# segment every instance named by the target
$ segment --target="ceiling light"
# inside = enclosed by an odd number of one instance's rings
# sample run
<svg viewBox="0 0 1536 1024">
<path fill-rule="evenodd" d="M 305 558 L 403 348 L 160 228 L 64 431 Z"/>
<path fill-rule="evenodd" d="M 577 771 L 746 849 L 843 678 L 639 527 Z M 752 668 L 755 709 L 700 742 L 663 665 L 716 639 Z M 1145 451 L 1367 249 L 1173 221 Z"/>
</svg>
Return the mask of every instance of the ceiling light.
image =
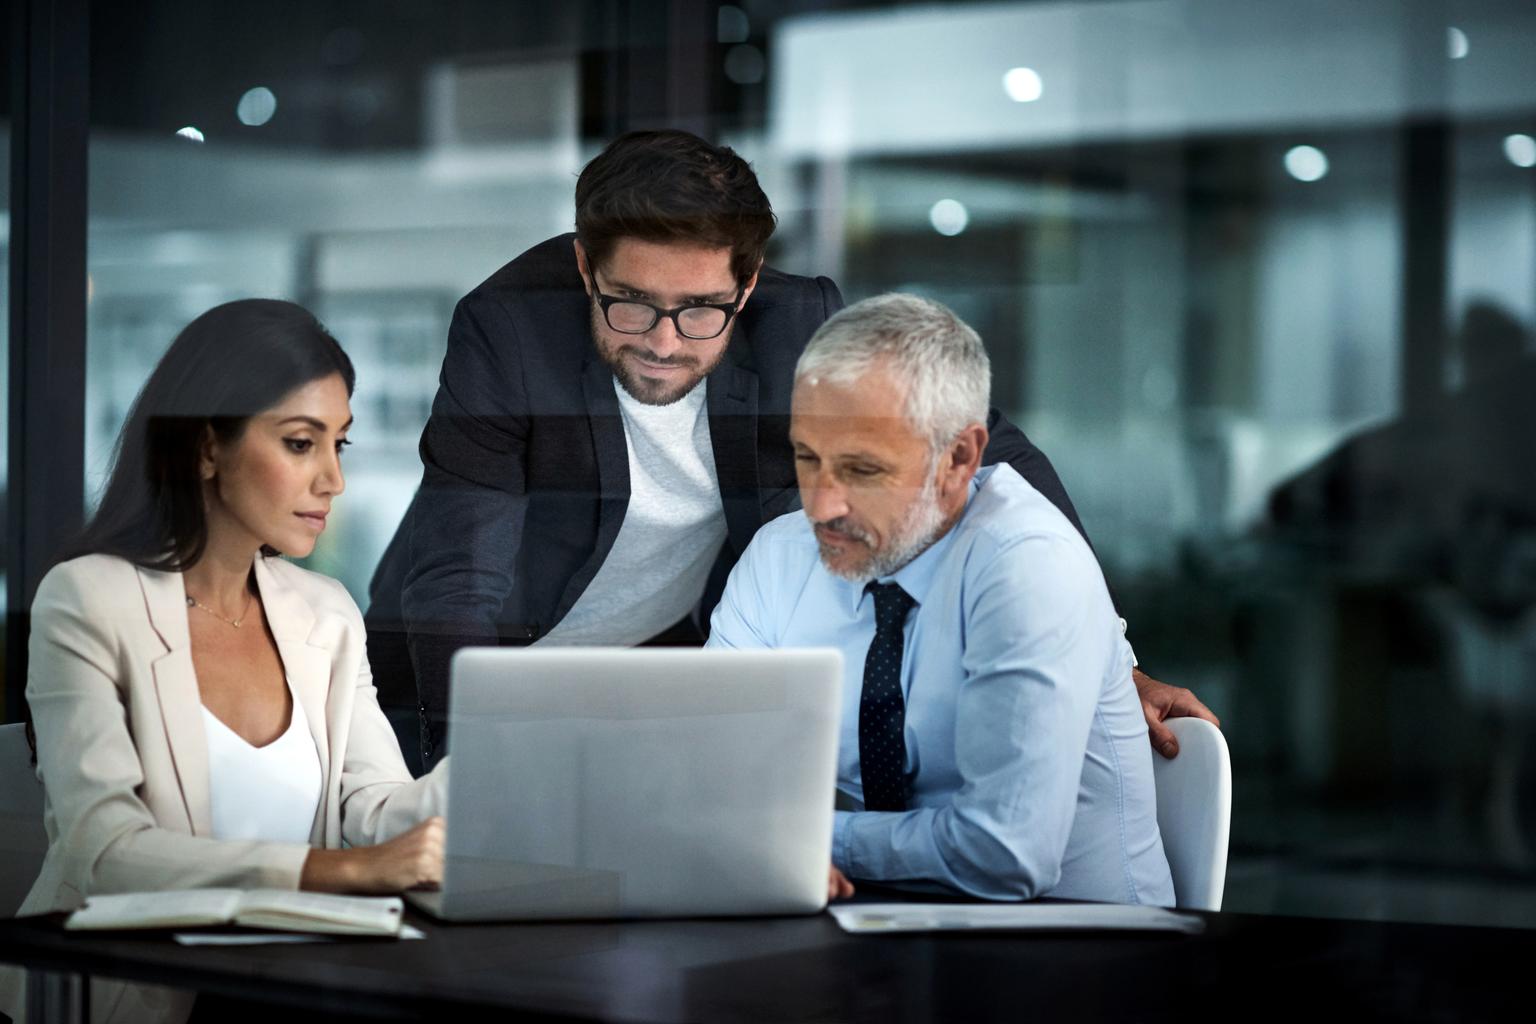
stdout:
<svg viewBox="0 0 1536 1024">
<path fill-rule="evenodd" d="M 275 113 L 277 103 L 273 92 L 265 87 L 258 86 L 248 90 L 242 96 L 237 105 L 237 116 L 243 125 L 254 127 L 261 126 L 269 122 Z"/>
<path fill-rule="evenodd" d="M 1469 42 L 1466 33 L 1459 28 L 1452 26 L 1447 28 L 1447 49 L 1448 57 L 1453 60 L 1464 59 L 1469 53 Z"/>
<path fill-rule="evenodd" d="M 1003 76 L 1003 86 L 1009 98 L 1016 102 L 1023 103 L 1033 102 L 1039 99 L 1043 92 L 1043 83 L 1039 74 L 1029 67 L 1014 67 Z"/>
<path fill-rule="evenodd" d="M 1503 147 L 1506 157 L 1514 164 L 1519 167 L 1528 168 L 1536 166 L 1536 138 L 1526 134 L 1512 134 L 1503 139 Z"/>
<path fill-rule="evenodd" d="M 1292 148 L 1285 154 L 1284 163 L 1286 170 L 1297 180 L 1305 182 L 1314 182 L 1321 179 L 1328 173 L 1329 163 L 1325 154 L 1318 148 L 1308 145 L 1301 145 Z"/>
<path fill-rule="evenodd" d="M 953 237 L 963 232 L 968 224 L 969 217 L 966 207 L 954 199 L 944 198 L 933 204 L 929 212 L 929 220 L 935 230 L 942 235 Z"/>
</svg>

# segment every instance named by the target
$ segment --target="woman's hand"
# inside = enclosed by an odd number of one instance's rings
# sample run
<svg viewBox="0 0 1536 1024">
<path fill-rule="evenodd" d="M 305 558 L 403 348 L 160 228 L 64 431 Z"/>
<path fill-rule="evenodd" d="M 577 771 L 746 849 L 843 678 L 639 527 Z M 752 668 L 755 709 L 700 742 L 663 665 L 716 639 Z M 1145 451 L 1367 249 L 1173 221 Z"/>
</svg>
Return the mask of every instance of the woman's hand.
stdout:
<svg viewBox="0 0 1536 1024">
<path fill-rule="evenodd" d="M 828 897 L 829 901 L 848 898 L 854 894 L 854 886 L 841 871 L 834 866 L 830 866 Z"/>
<path fill-rule="evenodd" d="M 312 891 L 369 894 L 391 894 L 414 888 L 436 889 L 442 881 L 445 843 L 445 826 L 442 817 L 432 817 L 399 836 L 380 844 L 341 850 L 312 849 L 307 857 L 301 874 L 300 889 Z"/>
</svg>

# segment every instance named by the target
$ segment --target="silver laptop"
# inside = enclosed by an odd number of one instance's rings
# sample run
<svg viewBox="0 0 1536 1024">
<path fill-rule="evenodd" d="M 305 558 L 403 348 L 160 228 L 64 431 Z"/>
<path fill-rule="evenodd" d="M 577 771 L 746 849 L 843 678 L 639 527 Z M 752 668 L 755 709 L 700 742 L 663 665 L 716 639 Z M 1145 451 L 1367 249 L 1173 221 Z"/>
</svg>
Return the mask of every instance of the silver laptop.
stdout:
<svg viewBox="0 0 1536 1024">
<path fill-rule="evenodd" d="M 812 913 L 826 905 L 843 661 L 836 650 L 713 651 L 690 649 L 475 648 L 458 651 L 451 664 L 447 853 L 442 891 L 410 894 L 413 903 L 446 920 L 669 917 Z"/>
</svg>

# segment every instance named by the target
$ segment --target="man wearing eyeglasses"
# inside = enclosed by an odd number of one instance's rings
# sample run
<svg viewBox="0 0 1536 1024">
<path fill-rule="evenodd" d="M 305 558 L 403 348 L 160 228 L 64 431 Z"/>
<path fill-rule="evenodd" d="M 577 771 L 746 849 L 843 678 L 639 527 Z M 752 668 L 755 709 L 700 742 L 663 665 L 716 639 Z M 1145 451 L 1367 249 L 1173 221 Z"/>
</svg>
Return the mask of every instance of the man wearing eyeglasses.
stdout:
<svg viewBox="0 0 1536 1024">
<path fill-rule="evenodd" d="M 796 475 L 787 431 L 795 362 L 816 328 L 844 305 L 834 282 L 783 274 L 762 264 L 775 216 L 750 167 L 734 152 L 681 131 L 632 132 L 615 140 L 583 169 L 576 186 L 576 233 L 549 240 L 516 258 L 462 299 L 454 313 L 437 396 L 420 444 L 424 480 L 371 583 L 369 651 L 380 692 L 409 756 L 419 715 L 422 763 L 428 767 L 444 752 L 449 658 L 461 646 L 491 644 L 697 644 L 730 569 L 759 527 L 797 506 Z M 1007 461 L 1081 528 L 1065 492 L 1046 458 L 994 411 L 987 462 Z M 1148 717 L 1210 713 L 1187 692 L 1147 680 Z"/>
</svg>

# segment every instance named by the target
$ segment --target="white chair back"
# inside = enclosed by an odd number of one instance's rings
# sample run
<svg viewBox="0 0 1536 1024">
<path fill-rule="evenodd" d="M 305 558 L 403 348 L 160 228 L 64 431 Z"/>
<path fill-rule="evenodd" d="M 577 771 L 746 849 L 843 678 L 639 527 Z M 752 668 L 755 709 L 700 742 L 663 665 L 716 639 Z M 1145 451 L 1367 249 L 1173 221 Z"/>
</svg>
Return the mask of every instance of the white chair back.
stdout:
<svg viewBox="0 0 1536 1024">
<path fill-rule="evenodd" d="M 24 724 L 0 725 L 0 918 L 13 917 L 38 876 L 48 844 L 43 822 L 43 788 L 31 763 L 30 749 L 26 741 Z"/>
<path fill-rule="evenodd" d="M 1216 911 L 1221 907 L 1226 874 L 1231 808 L 1231 773 L 1228 746 L 1219 728 L 1195 717 L 1167 720 L 1179 744 L 1180 753 L 1172 760 L 1153 753 L 1158 825 L 1171 871 L 1178 908 Z"/>
</svg>

